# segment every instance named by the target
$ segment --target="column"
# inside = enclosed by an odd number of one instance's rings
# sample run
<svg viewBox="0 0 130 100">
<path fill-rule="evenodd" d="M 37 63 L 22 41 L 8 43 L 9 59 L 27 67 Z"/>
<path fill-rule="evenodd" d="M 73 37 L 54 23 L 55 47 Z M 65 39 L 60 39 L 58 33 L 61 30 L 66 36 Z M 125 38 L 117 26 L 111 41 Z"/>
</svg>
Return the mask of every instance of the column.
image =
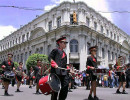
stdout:
<svg viewBox="0 0 130 100">
<path fill-rule="evenodd" d="M 87 53 L 85 49 L 85 43 L 86 39 L 85 41 L 85 36 L 79 36 L 79 47 L 80 61 L 80 71 L 82 71 L 86 69 L 86 65 L 87 57 Z"/>
<path fill-rule="evenodd" d="M 67 55 L 67 62 L 69 65 L 69 59 L 70 47 L 70 36 L 68 34 L 66 37 L 68 43 L 66 47 L 65 51 Z"/>
</svg>

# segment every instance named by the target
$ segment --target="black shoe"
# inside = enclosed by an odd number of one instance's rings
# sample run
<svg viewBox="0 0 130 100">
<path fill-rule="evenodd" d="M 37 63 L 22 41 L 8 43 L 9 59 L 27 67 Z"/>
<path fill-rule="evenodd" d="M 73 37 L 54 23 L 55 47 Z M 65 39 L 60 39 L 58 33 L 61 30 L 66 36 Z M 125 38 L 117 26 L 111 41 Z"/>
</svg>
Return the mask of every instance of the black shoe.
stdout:
<svg viewBox="0 0 130 100">
<path fill-rule="evenodd" d="M 124 89 L 122 93 L 123 94 L 128 94 Z"/>
<path fill-rule="evenodd" d="M 12 96 L 6 92 L 4 95 L 7 96 Z"/>
<path fill-rule="evenodd" d="M 90 95 L 89 94 L 88 100 L 94 100 L 94 98 Z"/>
<path fill-rule="evenodd" d="M 68 92 L 72 92 L 73 91 L 69 89 Z"/>
<path fill-rule="evenodd" d="M 32 86 L 29 86 L 29 88 L 32 88 Z"/>
<path fill-rule="evenodd" d="M 94 96 L 94 100 L 98 100 L 100 99 L 96 96 Z"/>
<path fill-rule="evenodd" d="M 18 88 L 16 92 L 21 92 L 23 91 L 20 91 Z"/>
<path fill-rule="evenodd" d="M 86 90 L 90 90 L 90 88 L 86 88 Z"/>
<path fill-rule="evenodd" d="M 36 94 L 43 94 L 38 91 L 36 91 Z"/>
<path fill-rule="evenodd" d="M 2 85 L 2 89 L 5 89 L 4 85 L 3 87 Z"/>
<path fill-rule="evenodd" d="M 116 92 L 117 94 L 121 94 L 121 93 L 118 88 Z"/>
</svg>

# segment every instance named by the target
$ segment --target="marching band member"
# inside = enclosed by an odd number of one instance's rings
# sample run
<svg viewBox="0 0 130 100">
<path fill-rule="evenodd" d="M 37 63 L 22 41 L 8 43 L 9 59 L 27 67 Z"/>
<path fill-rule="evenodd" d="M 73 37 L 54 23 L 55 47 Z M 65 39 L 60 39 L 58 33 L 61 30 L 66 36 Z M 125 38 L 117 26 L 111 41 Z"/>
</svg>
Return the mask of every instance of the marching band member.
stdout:
<svg viewBox="0 0 130 100">
<path fill-rule="evenodd" d="M 65 100 L 67 98 L 68 90 L 69 79 L 67 74 L 67 70 L 62 70 L 64 69 L 61 70 L 60 68 L 65 68 L 67 69 L 67 56 L 63 49 L 67 48 L 66 47 L 66 44 L 69 42 L 66 42 L 66 37 L 62 37 L 60 38 L 56 41 L 58 46 L 58 48 L 52 50 L 49 56 L 49 60 L 51 63 L 51 67 L 52 65 L 51 69 L 51 73 L 55 73 L 59 78 L 61 82 L 61 89 L 60 91 L 58 100 Z M 51 96 L 51 100 L 57 100 L 58 94 L 57 92 L 53 92 Z"/>
<path fill-rule="evenodd" d="M 72 83 L 71 85 L 72 81 L 71 82 L 72 78 L 72 72 L 71 68 L 72 70 L 72 65 L 70 64 L 68 64 L 67 69 L 69 69 L 68 73 L 69 81 L 69 87 L 68 92 L 72 92 L 71 87 L 72 87 Z"/>
<path fill-rule="evenodd" d="M 23 63 L 21 62 L 19 62 L 19 66 L 18 66 L 17 70 L 20 74 L 19 75 L 16 71 L 16 78 L 17 84 L 17 88 L 16 92 L 23 92 L 19 90 L 23 77 L 23 72 L 24 74 L 23 67 Z"/>
<path fill-rule="evenodd" d="M 121 93 L 124 94 L 129 94 L 125 91 L 126 81 L 125 68 L 124 68 L 123 72 L 117 72 L 117 74 L 119 77 L 119 85 L 117 90 L 116 93 L 121 94 Z M 121 65 L 120 67 L 117 63 L 116 66 L 117 64 L 116 68 L 117 70 L 120 69 Z M 124 91 L 120 92 L 120 89 L 123 84 L 123 90 Z M 118 59 L 122 59 L 122 56 L 119 56 Z"/>
<path fill-rule="evenodd" d="M 97 77 L 95 74 L 94 76 L 92 70 L 96 68 L 97 68 L 97 60 L 95 56 L 96 56 L 97 46 L 92 46 L 94 47 L 90 47 L 89 49 L 91 56 L 90 55 L 87 59 L 86 67 L 87 65 L 87 71 L 88 69 L 90 74 L 91 80 L 91 87 L 89 95 L 88 100 L 99 100 L 97 96 L 96 95 L 96 81 Z M 94 94 L 94 99 L 92 96 L 92 91 Z"/>
<path fill-rule="evenodd" d="M 2 65 L 1 63 L 3 70 L 4 68 L 4 72 L 8 71 L 12 71 L 15 70 L 13 61 L 12 60 L 13 54 L 8 54 L 8 60 L 2 62 Z M 3 77 L 4 87 L 5 87 L 5 91 L 4 95 L 6 96 L 10 96 L 10 94 L 8 94 L 8 89 L 10 82 L 11 81 Z"/>
<path fill-rule="evenodd" d="M 33 81 L 35 78 L 34 74 L 32 73 L 34 73 L 33 70 L 34 72 L 33 67 L 31 67 L 28 73 L 29 79 L 29 88 L 32 88 L 33 82 Z"/>
<path fill-rule="evenodd" d="M 35 83 L 36 81 L 36 94 L 41 94 L 39 91 L 39 80 L 40 80 L 42 76 L 42 72 L 41 74 L 42 71 L 41 68 L 42 68 L 42 62 L 39 60 L 37 60 L 37 66 L 34 67 L 34 74 L 36 78 Z M 41 71 L 41 73 L 40 71 L 41 69 Z"/>
</svg>

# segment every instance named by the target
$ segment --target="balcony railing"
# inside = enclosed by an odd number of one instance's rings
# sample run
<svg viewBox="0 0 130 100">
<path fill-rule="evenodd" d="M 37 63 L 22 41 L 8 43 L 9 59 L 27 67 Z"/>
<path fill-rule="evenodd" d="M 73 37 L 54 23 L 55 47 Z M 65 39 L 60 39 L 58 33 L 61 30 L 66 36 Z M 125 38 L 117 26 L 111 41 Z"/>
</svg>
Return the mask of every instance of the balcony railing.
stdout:
<svg viewBox="0 0 130 100">
<path fill-rule="evenodd" d="M 69 58 L 72 59 L 79 59 L 79 53 L 74 52 L 76 53 L 69 53 Z"/>
</svg>

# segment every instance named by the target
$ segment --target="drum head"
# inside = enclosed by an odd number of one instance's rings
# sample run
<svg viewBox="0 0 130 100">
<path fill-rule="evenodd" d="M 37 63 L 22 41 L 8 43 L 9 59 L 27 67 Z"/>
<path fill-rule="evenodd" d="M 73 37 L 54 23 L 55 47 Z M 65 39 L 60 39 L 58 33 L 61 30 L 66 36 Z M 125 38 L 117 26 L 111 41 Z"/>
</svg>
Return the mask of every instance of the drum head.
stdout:
<svg viewBox="0 0 130 100">
<path fill-rule="evenodd" d="M 49 75 L 49 79 L 48 83 L 53 91 L 58 92 L 61 88 L 61 84 L 60 80 L 57 75 L 56 75 L 52 73 L 52 74 Z"/>
</svg>

